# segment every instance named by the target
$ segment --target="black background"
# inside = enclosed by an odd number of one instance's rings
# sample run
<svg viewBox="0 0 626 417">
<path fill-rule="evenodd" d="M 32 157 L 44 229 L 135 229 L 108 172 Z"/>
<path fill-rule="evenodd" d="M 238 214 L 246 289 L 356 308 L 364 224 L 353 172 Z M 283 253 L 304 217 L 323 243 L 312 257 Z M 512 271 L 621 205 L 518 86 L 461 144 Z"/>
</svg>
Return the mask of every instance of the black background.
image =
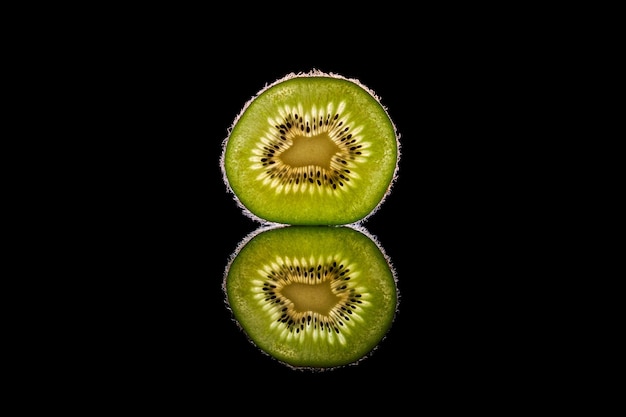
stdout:
<svg viewBox="0 0 626 417">
<path fill-rule="evenodd" d="M 265 387 L 279 387 L 290 392 L 301 387 L 319 387 L 320 402 L 331 386 L 368 387 L 379 396 L 398 395 L 397 386 L 402 379 L 405 389 L 419 386 L 424 395 L 444 396 L 452 389 L 460 393 L 479 377 L 486 391 L 503 393 L 500 381 L 516 376 L 525 360 L 517 355 L 521 341 L 515 336 L 524 330 L 511 306 L 516 294 L 510 285 L 524 267 L 511 260 L 510 233 L 519 227 L 509 210 L 517 203 L 510 193 L 520 187 L 514 178 L 504 175 L 512 161 L 510 145 L 502 146 L 502 137 L 518 135 L 505 96 L 521 88 L 507 77 L 508 63 L 491 59 L 492 49 L 482 52 L 460 40 L 433 47 L 423 43 L 409 44 L 401 54 L 363 44 L 369 54 L 294 53 L 277 47 L 273 59 L 255 59 L 253 54 L 263 52 L 262 45 L 243 51 L 230 44 L 230 49 L 177 37 L 177 43 L 147 50 L 131 48 L 126 64 L 111 67 L 112 78 L 103 80 L 102 93 L 108 97 L 124 90 L 123 97 L 110 112 L 117 122 L 103 128 L 121 152 L 110 169 L 122 186 L 114 190 L 118 200 L 106 203 L 109 215 L 102 219 L 103 233 L 116 235 L 115 264 L 132 260 L 123 270 L 120 319 L 123 323 L 112 343 L 115 354 L 104 361 L 115 369 L 124 362 L 122 373 L 131 384 L 181 392 L 193 398 L 208 391 L 218 395 L 235 387 L 263 397 Z M 218 160 L 230 126 L 246 102 L 264 86 L 291 72 L 306 72 L 315 69 L 358 79 L 377 94 L 399 131 L 401 148 L 398 176 L 390 195 L 364 226 L 377 237 L 396 270 L 401 301 L 395 321 L 387 336 L 373 353 L 358 365 L 325 372 L 294 371 L 263 354 L 238 330 L 226 307 L 221 285 L 227 261 L 241 240 L 259 226 L 240 211 L 224 183 Z M 129 127 L 119 125 L 119 120 L 132 122 Z"/>
<path fill-rule="evenodd" d="M 163 342 L 173 350 L 161 352 L 169 358 L 163 363 L 177 371 L 197 373 L 207 380 L 263 385 L 274 379 L 284 384 L 317 383 L 332 385 L 340 380 L 369 381 L 401 378 L 432 378 L 435 385 L 452 375 L 456 379 L 470 378 L 486 352 L 495 348 L 482 316 L 481 297 L 475 297 L 486 268 L 480 253 L 483 214 L 474 218 L 475 206 L 484 185 L 475 183 L 480 166 L 468 161 L 476 132 L 470 133 L 474 123 L 460 107 L 466 106 L 465 87 L 453 68 L 425 68 L 413 62 L 394 63 L 392 57 L 386 57 L 389 65 L 373 66 L 371 61 L 307 59 L 290 59 L 279 65 L 244 65 L 212 61 L 210 69 L 204 61 L 182 60 L 187 67 L 174 72 L 181 84 L 169 81 L 170 95 L 154 97 L 172 113 L 158 111 L 157 125 L 162 124 L 170 137 L 157 145 L 156 158 L 148 164 L 160 174 L 150 176 L 150 196 L 157 198 L 148 212 L 150 224 L 141 229 L 158 242 L 153 269 L 159 274 L 167 274 L 157 292 L 164 322 Z M 401 300 L 394 326 L 374 353 L 356 366 L 320 373 L 294 371 L 260 353 L 235 326 L 225 305 L 221 285 L 226 263 L 240 241 L 259 226 L 240 211 L 224 184 L 218 160 L 231 123 L 246 102 L 266 84 L 291 72 L 304 72 L 315 69 L 359 79 L 379 96 L 400 134 L 401 152 L 398 176 L 391 193 L 380 208 L 364 225 L 377 237 L 396 269 Z M 145 184 L 138 184 L 140 195 Z"/>
<path fill-rule="evenodd" d="M 554 302 L 568 298 L 562 291 L 564 257 L 557 255 L 566 237 L 576 243 L 579 197 L 562 199 L 579 185 L 570 178 L 572 166 L 587 162 L 567 152 L 571 132 L 581 124 L 569 111 L 582 101 L 576 87 L 585 56 L 578 54 L 580 39 L 568 40 L 569 28 L 553 28 L 564 14 L 535 8 L 496 10 L 492 7 L 442 5 L 439 11 L 376 5 L 327 12 L 318 4 L 309 11 L 287 8 L 288 18 L 250 10 L 251 5 L 231 3 L 214 10 L 175 9 L 168 5 L 100 10 L 56 21 L 33 37 L 33 49 L 22 48 L 31 61 L 10 62 L 24 71 L 25 81 L 9 78 L 22 97 L 10 106 L 19 113 L 24 102 L 41 112 L 23 124 L 22 144 L 46 164 L 34 174 L 26 163 L 17 175 L 35 175 L 34 188 L 23 187 L 25 215 L 23 239 L 42 249 L 19 266 L 42 266 L 39 282 L 23 273 L 24 298 L 35 292 L 49 302 L 21 332 L 35 335 L 24 361 L 16 361 L 22 378 L 39 385 L 65 406 L 79 401 L 97 407 L 173 410 L 178 416 L 187 406 L 205 413 L 251 408 L 271 412 L 319 411 L 354 412 L 382 404 L 387 412 L 395 406 L 412 409 L 534 407 L 568 377 L 577 375 L 577 337 L 555 343 L 565 331 L 579 324 Z M 377 350 L 360 364 L 323 373 L 294 371 L 266 356 L 248 342 L 229 316 L 221 286 L 225 267 L 238 242 L 259 226 L 243 215 L 227 191 L 218 165 L 223 141 L 242 105 L 267 84 L 289 73 L 314 69 L 358 79 L 378 95 L 400 132 L 401 154 L 398 177 L 391 194 L 365 227 L 378 238 L 396 268 L 401 299 L 395 323 Z M 292 399 L 299 408 L 280 408 Z M 42 129 L 32 139 L 30 127 Z M 16 315 L 31 308 L 27 303 Z"/>
</svg>

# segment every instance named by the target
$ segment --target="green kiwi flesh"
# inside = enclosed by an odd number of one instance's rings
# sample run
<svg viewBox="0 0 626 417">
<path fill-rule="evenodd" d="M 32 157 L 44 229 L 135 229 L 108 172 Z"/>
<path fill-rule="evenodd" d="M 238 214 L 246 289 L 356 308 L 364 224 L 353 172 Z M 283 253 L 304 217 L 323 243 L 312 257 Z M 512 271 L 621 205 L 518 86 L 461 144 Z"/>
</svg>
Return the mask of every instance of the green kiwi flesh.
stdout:
<svg viewBox="0 0 626 417">
<path fill-rule="evenodd" d="M 388 194 L 395 179 L 399 156 L 399 143 L 395 126 L 377 96 L 357 80 L 330 73 L 312 71 L 307 73 L 289 74 L 264 88 L 246 104 L 235 120 L 224 143 L 220 162 L 225 181 L 248 216 L 269 222 L 296 225 L 344 225 L 362 220 L 375 212 Z"/>
<path fill-rule="evenodd" d="M 393 323 L 399 300 L 395 272 L 390 261 L 374 237 L 356 226 L 289 226 L 277 225 L 256 230 L 245 238 L 232 255 L 225 272 L 223 286 L 227 303 L 235 321 L 251 342 L 271 357 L 292 368 L 322 371 L 357 363 L 370 355 L 384 338 Z"/>
</svg>

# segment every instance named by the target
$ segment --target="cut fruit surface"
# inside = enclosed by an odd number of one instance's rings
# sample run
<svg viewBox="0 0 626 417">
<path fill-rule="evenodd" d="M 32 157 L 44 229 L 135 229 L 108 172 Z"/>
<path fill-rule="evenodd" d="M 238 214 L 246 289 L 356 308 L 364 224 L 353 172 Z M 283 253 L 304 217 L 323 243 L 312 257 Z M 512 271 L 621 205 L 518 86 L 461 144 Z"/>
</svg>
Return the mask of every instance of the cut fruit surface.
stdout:
<svg viewBox="0 0 626 417">
<path fill-rule="evenodd" d="M 375 212 L 389 192 L 396 176 L 399 156 L 399 142 L 395 126 L 377 96 L 358 81 L 333 74 L 312 71 L 304 74 L 290 74 L 263 89 L 246 104 L 235 120 L 224 143 L 220 162 L 225 181 L 238 203 L 250 217 L 267 222 L 297 225 L 342 225 L 361 221 Z"/>
</svg>

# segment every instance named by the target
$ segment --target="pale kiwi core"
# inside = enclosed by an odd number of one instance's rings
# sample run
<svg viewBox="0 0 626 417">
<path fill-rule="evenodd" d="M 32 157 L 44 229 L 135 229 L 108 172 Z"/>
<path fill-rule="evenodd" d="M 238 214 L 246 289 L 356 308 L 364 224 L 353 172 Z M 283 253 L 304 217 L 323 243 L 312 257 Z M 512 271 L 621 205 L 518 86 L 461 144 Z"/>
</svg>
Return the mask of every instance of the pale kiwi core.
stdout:
<svg viewBox="0 0 626 417">
<path fill-rule="evenodd" d="M 330 138 L 328 134 L 324 133 L 316 136 L 307 137 L 298 135 L 294 137 L 292 146 L 280 154 L 279 158 L 286 164 L 295 167 L 306 167 L 312 165 L 320 167 L 326 170 L 330 169 L 332 157 L 338 153 L 339 147 Z"/>
<path fill-rule="evenodd" d="M 327 315 L 338 302 L 340 298 L 332 292 L 329 280 L 322 283 L 314 285 L 298 283 L 293 283 L 286 286 L 281 291 L 282 295 L 293 302 L 294 310 L 298 312 L 305 312 L 310 311 L 321 314 Z"/>
<path fill-rule="evenodd" d="M 222 159 L 222 168 L 225 179 L 241 205 L 251 216 L 271 222 L 295 225 L 341 225 L 356 222 L 372 214 L 385 198 L 395 178 L 399 155 L 399 145 L 395 128 L 384 107 L 373 93 L 357 81 L 339 77 L 339 76 L 288 76 L 263 90 L 250 100 L 235 121 L 225 143 Z"/>
</svg>

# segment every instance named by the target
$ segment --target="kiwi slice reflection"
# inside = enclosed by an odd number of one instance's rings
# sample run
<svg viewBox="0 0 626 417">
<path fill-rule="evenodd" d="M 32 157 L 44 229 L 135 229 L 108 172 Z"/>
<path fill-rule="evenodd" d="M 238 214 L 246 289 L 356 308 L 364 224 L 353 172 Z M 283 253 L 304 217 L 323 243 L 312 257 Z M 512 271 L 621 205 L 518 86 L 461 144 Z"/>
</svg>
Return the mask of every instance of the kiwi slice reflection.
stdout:
<svg viewBox="0 0 626 417">
<path fill-rule="evenodd" d="M 399 302 L 396 276 L 390 260 L 374 237 L 364 229 L 356 226 L 293 226 L 275 225 L 260 228 L 246 237 L 232 254 L 224 274 L 223 289 L 234 320 L 252 343 L 265 353 L 289 367 L 301 369 L 326 370 L 357 363 L 370 355 L 384 338 L 393 323 Z"/>
</svg>

